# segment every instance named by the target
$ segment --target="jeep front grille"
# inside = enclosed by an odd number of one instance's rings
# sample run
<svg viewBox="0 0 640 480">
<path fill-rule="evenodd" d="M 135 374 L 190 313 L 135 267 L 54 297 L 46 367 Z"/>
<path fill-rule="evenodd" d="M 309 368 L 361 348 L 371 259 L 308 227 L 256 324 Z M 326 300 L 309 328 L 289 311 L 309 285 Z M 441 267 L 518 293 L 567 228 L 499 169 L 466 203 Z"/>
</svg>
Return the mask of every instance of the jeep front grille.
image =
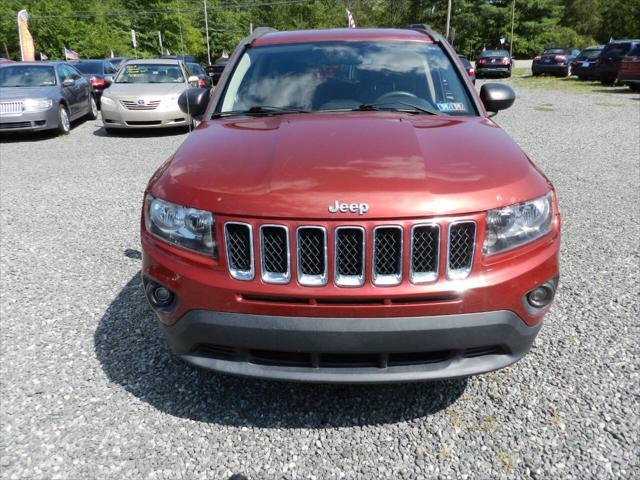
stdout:
<svg viewBox="0 0 640 480">
<path fill-rule="evenodd" d="M 254 279 L 254 264 L 259 263 L 261 281 L 266 283 L 286 284 L 291 281 L 294 271 L 298 283 L 303 286 L 314 287 L 327 285 L 331 273 L 335 285 L 342 287 L 359 287 L 364 285 L 366 280 L 377 286 L 384 287 L 398 285 L 407 280 L 413 284 L 432 282 L 445 277 L 450 280 L 464 279 L 470 274 L 473 266 L 477 229 L 475 221 L 464 220 L 450 223 L 422 223 L 395 225 L 381 225 L 367 228 L 357 225 L 341 225 L 331 229 L 331 236 L 327 227 L 316 225 L 306 225 L 295 228 L 282 224 L 261 224 L 230 221 L 224 224 L 224 241 L 228 266 L 231 276 L 239 280 L 249 281 Z M 259 233 L 254 241 L 259 242 L 259 252 L 254 254 L 253 235 L 254 227 Z M 445 269 L 440 269 L 440 259 L 446 255 Z M 254 255 L 259 255 L 257 263 Z M 447 250 L 441 254 L 442 247 Z M 367 239 L 371 240 L 370 248 Z"/>
<path fill-rule="evenodd" d="M 290 279 L 290 260 L 289 237 L 287 227 L 279 225 L 263 225 L 260 227 L 261 269 L 262 278 L 265 282 L 279 284 L 288 283 Z"/>
<path fill-rule="evenodd" d="M 451 279 L 461 279 L 466 278 L 469 274 L 472 266 L 474 253 L 476 230 L 476 224 L 472 221 L 465 221 L 461 222 L 456 222 L 449 225 L 447 264 L 447 276 Z"/>
<path fill-rule="evenodd" d="M 302 285 L 311 286 L 326 285 L 328 276 L 327 253 L 327 237 L 326 230 L 322 227 L 304 226 L 297 229 L 297 260 L 298 280 Z"/>
<path fill-rule="evenodd" d="M 410 262 L 410 279 L 412 283 L 419 283 L 430 282 L 436 280 L 438 275 L 438 271 L 440 248 L 440 228 L 438 224 L 422 224 L 412 226 Z"/>
<path fill-rule="evenodd" d="M 337 227 L 335 234 L 335 281 L 338 286 L 361 286 L 364 282 L 365 258 L 365 233 L 363 227 Z"/>
<path fill-rule="evenodd" d="M 231 276 L 240 280 L 252 280 L 254 277 L 253 242 L 251 225 L 245 223 L 233 222 L 227 222 L 225 225 L 225 240 L 228 266 Z"/>
<path fill-rule="evenodd" d="M 385 286 L 398 285 L 402 280 L 402 245 L 403 239 L 402 232 L 402 228 L 397 226 L 383 226 L 374 228 L 373 239 L 373 283 L 377 285 L 387 285 Z"/>
</svg>

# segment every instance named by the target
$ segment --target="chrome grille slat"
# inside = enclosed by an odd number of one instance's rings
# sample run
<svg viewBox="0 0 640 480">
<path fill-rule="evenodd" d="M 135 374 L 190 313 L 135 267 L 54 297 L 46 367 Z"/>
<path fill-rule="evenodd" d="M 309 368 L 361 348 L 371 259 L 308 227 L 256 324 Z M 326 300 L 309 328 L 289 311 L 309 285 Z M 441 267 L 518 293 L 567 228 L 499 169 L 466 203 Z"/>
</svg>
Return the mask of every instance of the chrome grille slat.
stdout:
<svg viewBox="0 0 640 480">
<path fill-rule="evenodd" d="M 227 222 L 225 225 L 225 240 L 227 260 L 229 271 L 232 277 L 236 279 L 248 281 L 254 279 L 253 237 L 252 228 L 250 224 L 238 222 Z"/>
<path fill-rule="evenodd" d="M 128 110 L 155 110 L 159 105 L 162 100 L 153 100 L 147 101 L 143 104 L 138 104 L 137 101 L 125 100 L 121 100 L 121 104 Z"/>
<path fill-rule="evenodd" d="M 402 241 L 403 243 L 402 228 L 399 226 L 380 226 L 373 229 L 373 271 L 372 278 L 374 284 L 384 286 L 398 285 L 402 280 Z"/>
<path fill-rule="evenodd" d="M 476 224 L 474 221 L 457 221 L 449 224 L 448 231 L 447 271 L 447 278 L 455 280 L 463 279 L 468 276 L 472 268 L 475 248 Z"/>
<path fill-rule="evenodd" d="M 327 251 L 327 235 L 326 230 L 322 227 L 304 226 L 297 229 L 297 264 L 298 280 L 301 285 L 310 286 L 320 286 L 327 284 L 328 274 Z"/>
<path fill-rule="evenodd" d="M 21 101 L 10 101 L 8 102 L 0 102 L 0 114 L 17 114 L 22 112 L 23 105 Z"/>
<path fill-rule="evenodd" d="M 260 247 L 262 278 L 265 282 L 269 283 L 284 284 L 289 282 L 290 278 L 290 254 L 288 228 L 281 225 L 262 225 L 260 228 Z"/>
<path fill-rule="evenodd" d="M 365 233 L 364 228 L 360 227 L 336 227 L 335 234 L 334 246 L 335 266 L 335 283 L 340 286 L 362 286 L 364 282 L 365 256 Z"/>
<path fill-rule="evenodd" d="M 410 273 L 410 281 L 414 283 L 434 282 L 438 277 L 439 271 L 440 245 L 440 226 L 437 224 L 417 224 L 412 227 L 411 234 Z"/>
</svg>

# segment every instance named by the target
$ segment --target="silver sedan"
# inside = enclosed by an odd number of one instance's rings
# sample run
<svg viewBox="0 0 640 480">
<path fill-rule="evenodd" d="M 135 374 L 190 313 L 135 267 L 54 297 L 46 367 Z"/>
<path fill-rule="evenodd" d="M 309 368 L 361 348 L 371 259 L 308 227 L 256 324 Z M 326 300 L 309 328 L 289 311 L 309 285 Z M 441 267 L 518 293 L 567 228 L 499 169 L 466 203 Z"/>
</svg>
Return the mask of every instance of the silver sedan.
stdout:
<svg viewBox="0 0 640 480">
<path fill-rule="evenodd" d="M 130 60 L 123 65 L 109 87 L 104 90 L 101 102 L 102 121 L 106 130 L 130 128 L 156 128 L 186 126 L 192 125 L 193 121 L 191 117 L 181 111 L 178 105 L 178 98 L 181 93 L 198 81 L 196 77 L 190 78 L 182 61 L 167 59 L 157 59 L 155 60 Z"/>
<path fill-rule="evenodd" d="M 17 62 L 0 65 L 0 132 L 21 131 L 56 130 L 63 134 L 69 133 L 72 121 L 85 116 L 91 119 L 97 118 L 98 111 L 94 94 L 90 83 L 76 68 L 64 62 Z"/>
</svg>

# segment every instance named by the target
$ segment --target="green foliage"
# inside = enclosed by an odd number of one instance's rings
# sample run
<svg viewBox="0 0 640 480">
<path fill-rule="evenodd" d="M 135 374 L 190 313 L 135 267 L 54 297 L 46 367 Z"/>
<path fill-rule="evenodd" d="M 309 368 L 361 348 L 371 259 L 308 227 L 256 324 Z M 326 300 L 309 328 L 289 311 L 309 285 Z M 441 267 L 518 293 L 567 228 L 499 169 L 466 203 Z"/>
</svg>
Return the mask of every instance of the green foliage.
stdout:
<svg viewBox="0 0 640 480">
<path fill-rule="evenodd" d="M 203 0 L 0 0 L 0 56 L 5 56 L 5 45 L 11 58 L 19 58 L 19 49 L 16 20 L 17 11 L 25 7 L 31 16 L 30 27 L 38 52 L 43 52 L 51 58 L 62 58 L 64 46 L 76 51 L 84 58 L 108 56 L 112 50 L 116 55 L 150 57 L 160 54 L 158 32 L 162 32 L 164 52 L 191 54 L 203 60 L 207 58 L 204 22 Z M 249 33 L 250 26 L 272 26 L 281 30 L 346 27 L 345 6 L 353 12 L 358 27 L 402 27 L 412 23 L 425 23 L 444 34 L 446 26 L 447 0 L 319 0 L 295 3 L 269 0 L 207 0 L 212 60 L 224 51 L 231 52 L 238 41 Z M 514 56 L 530 57 L 550 45 L 583 47 L 590 44 L 606 42 L 611 38 L 638 37 L 640 33 L 640 0 L 516 0 L 513 46 Z M 511 37 L 512 0 L 452 0 L 451 25 L 451 40 L 458 51 L 473 57 L 484 48 L 500 47 L 500 37 L 505 39 L 505 47 L 509 48 Z M 138 48 L 135 53 L 131 43 L 131 28 L 137 31 Z"/>
</svg>

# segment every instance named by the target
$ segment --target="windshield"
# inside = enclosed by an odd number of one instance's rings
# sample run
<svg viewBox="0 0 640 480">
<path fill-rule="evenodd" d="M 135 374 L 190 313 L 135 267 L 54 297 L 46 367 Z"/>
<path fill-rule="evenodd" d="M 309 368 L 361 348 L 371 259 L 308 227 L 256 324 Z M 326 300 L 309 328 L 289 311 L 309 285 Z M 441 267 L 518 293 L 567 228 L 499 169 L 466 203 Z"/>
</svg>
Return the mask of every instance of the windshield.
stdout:
<svg viewBox="0 0 640 480">
<path fill-rule="evenodd" d="M 32 87 L 51 86 L 56 84 L 56 79 L 53 67 L 49 66 L 25 65 L 13 65 L 0 68 L 0 87 Z"/>
<path fill-rule="evenodd" d="M 585 50 L 581 52 L 578 58 L 580 60 L 594 60 L 598 58 L 602 50 L 600 49 L 594 49 L 592 50 Z"/>
<path fill-rule="evenodd" d="M 476 113 L 466 90 L 452 63 L 439 46 L 420 42 L 327 42 L 264 46 L 247 49 L 236 66 L 218 108 L 219 112 L 241 111 L 263 106 L 308 111 L 350 110 L 367 105 L 384 105 L 410 106 L 452 115 L 472 115 Z"/>
<path fill-rule="evenodd" d="M 564 55 L 568 53 L 568 51 L 567 49 L 557 48 L 555 49 L 548 49 L 543 52 L 543 55 Z"/>
<path fill-rule="evenodd" d="M 187 67 L 190 73 L 194 75 L 204 75 L 205 73 L 203 69 L 200 64 L 194 63 L 189 63 L 188 62 Z"/>
<path fill-rule="evenodd" d="M 128 64 L 124 66 L 115 79 L 115 83 L 181 83 L 185 81 L 179 66 L 174 64 L 147 64 L 138 63 L 134 64 Z"/>
<path fill-rule="evenodd" d="M 623 56 L 627 54 L 631 47 L 631 43 L 612 43 L 607 45 L 606 45 L 602 53 L 604 57 L 605 56 Z"/>
<path fill-rule="evenodd" d="M 95 73 L 100 74 L 104 74 L 103 62 L 81 62 L 79 63 L 73 63 L 73 67 L 74 66 L 81 72 L 85 74 L 93 74 Z"/>
<path fill-rule="evenodd" d="M 509 52 L 505 50 L 486 50 L 480 54 L 480 57 L 500 56 L 501 57 L 509 57 Z"/>
</svg>

